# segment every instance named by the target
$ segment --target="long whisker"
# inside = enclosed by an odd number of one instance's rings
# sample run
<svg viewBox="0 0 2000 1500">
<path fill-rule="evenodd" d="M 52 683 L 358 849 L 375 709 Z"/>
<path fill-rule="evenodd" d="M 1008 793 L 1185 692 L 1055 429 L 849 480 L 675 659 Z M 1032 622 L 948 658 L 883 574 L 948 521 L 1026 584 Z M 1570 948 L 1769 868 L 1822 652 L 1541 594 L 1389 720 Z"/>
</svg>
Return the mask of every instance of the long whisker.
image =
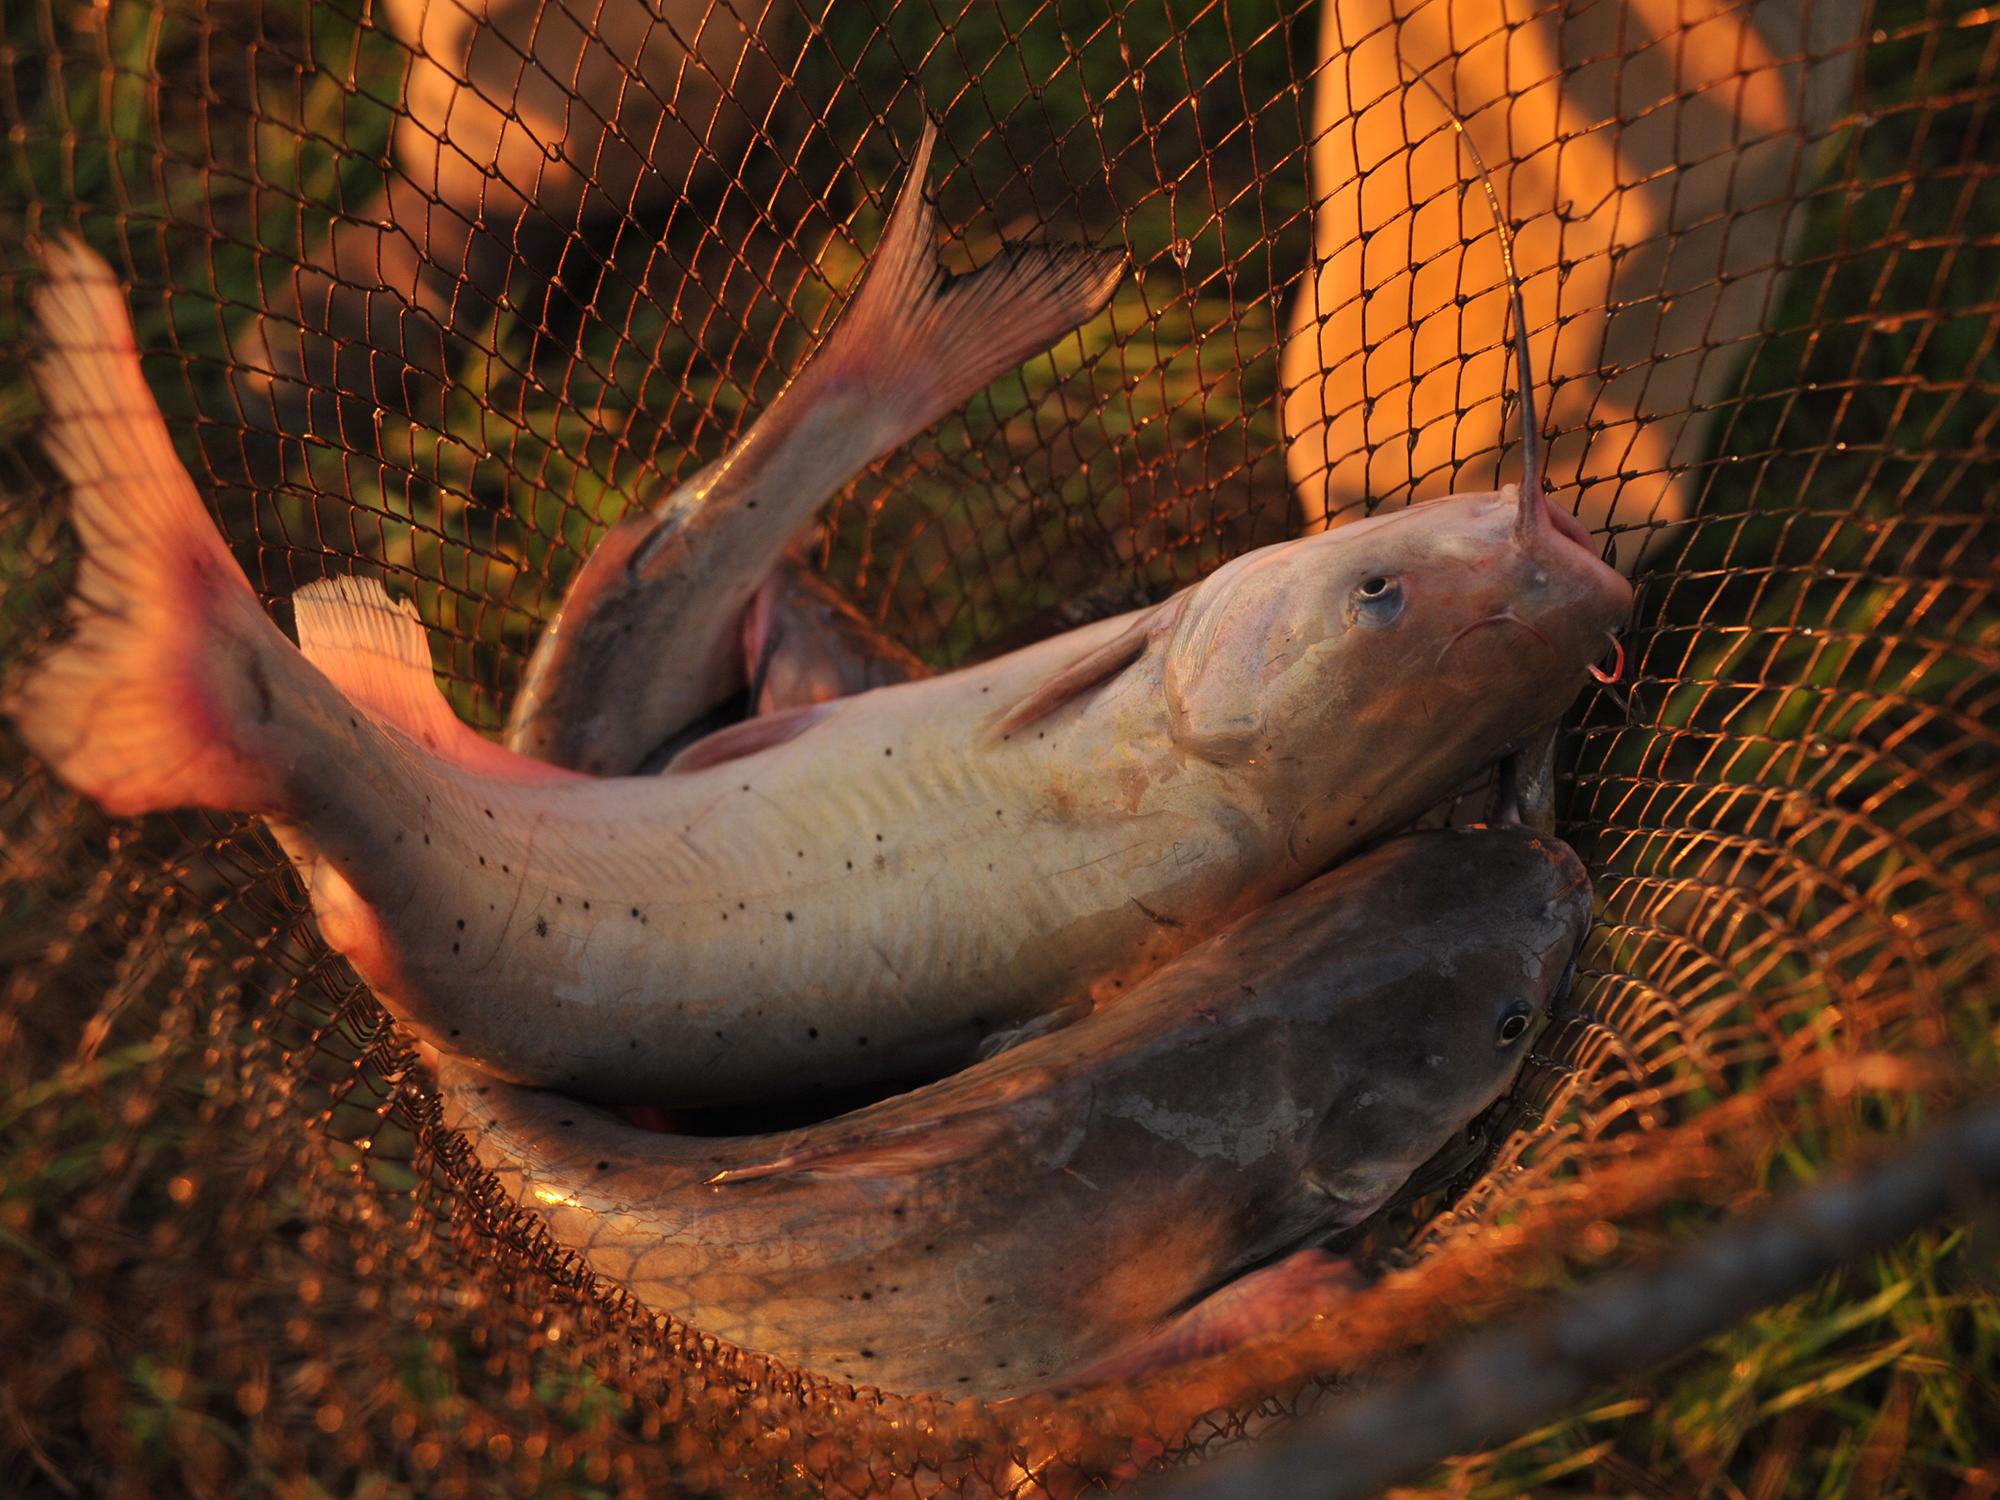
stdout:
<svg viewBox="0 0 2000 1500">
<path fill-rule="evenodd" d="M 1523 448 L 1523 475 L 1520 487 L 1521 503 L 1515 534 L 1525 542 L 1536 530 L 1544 502 L 1539 451 L 1540 429 L 1534 394 L 1533 369 L 1523 294 L 1514 255 L 1513 238 L 1488 165 L 1452 103 L 1430 78 L 1402 57 L 1398 41 L 1398 61 L 1402 68 L 1434 97 L 1475 164 L 1493 218 L 1509 292 L 1514 352 L 1518 368 L 1517 385 L 1520 404 Z"/>
<path fill-rule="evenodd" d="M 1555 649 L 1546 634 L 1531 622 L 1519 615 L 1510 606 L 1472 622 L 1461 628 L 1444 644 L 1434 662 L 1433 671 L 1441 667 L 1447 655 L 1466 636 L 1483 627 L 1494 624 L 1511 623 L 1519 626 L 1537 638 L 1551 653 Z"/>
</svg>

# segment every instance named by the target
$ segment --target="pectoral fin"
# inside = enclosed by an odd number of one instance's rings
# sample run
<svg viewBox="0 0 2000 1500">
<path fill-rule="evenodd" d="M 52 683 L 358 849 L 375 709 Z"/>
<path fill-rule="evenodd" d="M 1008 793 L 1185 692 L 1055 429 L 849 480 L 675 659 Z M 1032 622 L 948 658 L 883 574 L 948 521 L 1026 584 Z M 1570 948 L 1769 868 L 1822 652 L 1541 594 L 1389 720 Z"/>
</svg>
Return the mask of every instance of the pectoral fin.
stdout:
<svg viewBox="0 0 2000 1500">
<path fill-rule="evenodd" d="M 981 1114 L 899 1127 L 873 1137 L 813 1147 L 766 1161 L 721 1171 L 706 1180 L 709 1185 L 733 1185 L 783 1177 L 804 1180 L 905 1177 L 945 1167 L 983 1150 L 996 1133 L 996 1122 Z"/>
<path fill-rule="evenodd" d="M 992 721 L 985 732 L 992 740 L 1004 740 L 1046 718 L 1124 670 L 1143 655 L 1156 628 L 1178 611 L 1180 596 L 1133 616 L 1127 628 L 1099 647 L 1061 669 Z"/>
</svg>

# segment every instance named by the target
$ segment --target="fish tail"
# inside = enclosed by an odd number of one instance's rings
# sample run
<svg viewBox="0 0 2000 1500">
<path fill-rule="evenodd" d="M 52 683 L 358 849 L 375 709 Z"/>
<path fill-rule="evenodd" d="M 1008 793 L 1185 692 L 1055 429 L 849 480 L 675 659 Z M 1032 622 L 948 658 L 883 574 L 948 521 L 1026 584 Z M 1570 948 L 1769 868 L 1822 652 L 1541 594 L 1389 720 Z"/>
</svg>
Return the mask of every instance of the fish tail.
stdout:
<svg viewBox="0 0 2000 1500">
<path fill-rule="evenodd" d="M 54 237 L 41 251 L 46 278 L 33 299 L 43 344 L 33 372 L 44 407 L 44 448 L 68 488 L 70 520 L 82 548 L 65 631 L 25 664 L 0 700 L 29 747 L 63 780 L 120 815 L 189 806 L 248 811 L 275 811 L 280 792 L 260 735 L 288 672 L 297 677 L 297 656 L 266 615 L 178 458 L 144 375 L 123 294 L 110 268 L 77 238 Z"/>
<path fill-rule="evenodd" d="M 938 220 L 926 183 L 937 128 L 928 121 L 906 180 L 891 211 L 881 242 L 847 308 L 797 383 L 819 398 L 858 397 L 852 435 L 859 451 L 856 468 L 898 447 L 989 384 L 1103 310 L 1126 270 L 1125 253 L 1074 243 L 1032 241 L 1008 243 L 987 264 L 960 276 L 944 271 L 937 259 Z"/>
</svg>

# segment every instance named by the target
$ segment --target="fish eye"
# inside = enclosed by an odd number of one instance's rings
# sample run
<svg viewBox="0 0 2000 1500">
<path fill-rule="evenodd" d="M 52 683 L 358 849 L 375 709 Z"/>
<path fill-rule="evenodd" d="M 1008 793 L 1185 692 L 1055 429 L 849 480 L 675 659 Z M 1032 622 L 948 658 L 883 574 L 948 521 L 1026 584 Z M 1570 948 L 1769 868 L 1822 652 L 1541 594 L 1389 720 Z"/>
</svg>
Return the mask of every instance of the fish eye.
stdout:
<svg viewBox="0 0 2000 1500">
<path fill-rule="evenodd" d="M 1349 616 L 1376 625 L 1385 625 L 1394 621 L 1403 610 L 1403 592 L 1399 580 L 1389 575 L 1372 575 L 1362 580 L 1353 590 Z"/>
<path fill-rule="evenodd" d="M 1504 1049 L 1517 1042 L 1527 1032 L 1533 1018 L 1533 1008 L 1524 1002 L 1517 1002 L 1501 1016 L 1496 1035 L 1496 1045 Z"/>
</svg>

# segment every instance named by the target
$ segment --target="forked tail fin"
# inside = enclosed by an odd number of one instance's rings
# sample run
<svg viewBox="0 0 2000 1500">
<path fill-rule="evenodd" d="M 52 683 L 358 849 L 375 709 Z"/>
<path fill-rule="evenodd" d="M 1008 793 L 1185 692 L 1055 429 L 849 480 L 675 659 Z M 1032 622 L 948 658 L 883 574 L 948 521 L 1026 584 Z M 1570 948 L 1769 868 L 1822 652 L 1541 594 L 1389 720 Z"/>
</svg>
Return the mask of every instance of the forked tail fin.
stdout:
<svg viewBox="0 0 2000 1500">
<path fill-rule="evenodd" d="M 896 447 L 1103 309 L 1127 269 L 1125 254 L 1080 244 L 1032 241 L 1006 244 L 989 262 L 962 276 L 945 271 L 937 261 L 939 224 L 927 181 L 937 128 L 929 121 L 864 278 L 830 335 L 795 382 L 797 388 L 864 385 L 871 396 L 864 440 L 873 447 L 863 463 Z"/>
<path fill-rule="evenodd" d="M 938 264 L 939 223 L 927 181 L 937 128 L 929 122 L 857 290 L 822 343 L 745 439 L 672 500 L 669 507 L 699 506 L 719 487 L 753 484 L 764 475 L 797 472 L 807 491 L 795 507 L 800 512 L 769 546 L 774 560 L 797 526 L 838 486 L 1103 309 L 1127 269 L 1124 252 L 1068 242 L 1010 242 L 980 268 L 958 276 Z"/>
<path fill-rule="evenodd" d="M 32 657 L 0 700 L 29 747 L 65 781 L 115 813 L 130 814 L 183 806 L 249 811 L 272 810 L 278 797 L 277 776 L 257 750 L 258 727 L 271 717 L 275 675 L 298 666 L 290 645 L 269 621 L 178 458 L 145 379 L 122 292 L 110 268 L 80 241 L 63 235 L 42 250 L 46 279 L 33 298 L 43 345 L 32 371 L 45 413 L 44 447 L 68 489 L 69 515 L 82 548 L 65 634 Z"/>
</svg>

